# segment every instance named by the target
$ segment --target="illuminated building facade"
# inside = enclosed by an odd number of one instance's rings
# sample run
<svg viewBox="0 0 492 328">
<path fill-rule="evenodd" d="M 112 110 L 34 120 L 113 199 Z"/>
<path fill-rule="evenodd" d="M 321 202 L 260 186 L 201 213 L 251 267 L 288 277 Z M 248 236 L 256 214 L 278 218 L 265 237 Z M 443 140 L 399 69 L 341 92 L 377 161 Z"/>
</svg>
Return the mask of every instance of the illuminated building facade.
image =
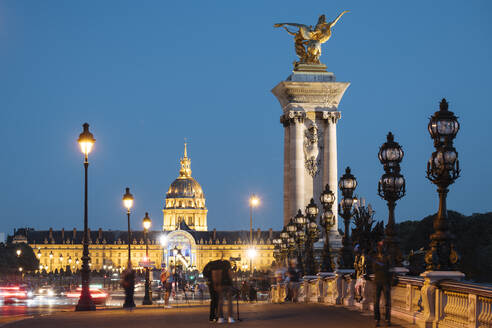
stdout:
<svg viewBox="0 0 492 328">
<path fill-rule="evenodd" d="M 274 260 L 272 240 L 278 237 L 279 232 L 258 230 L 253 233 L 253 241 L 250 243 L 250 232 L 246 230 L 242 231 L 208 231 L 205 198 L 202 188 L 191 175 L 191 161 L 188 157 L 185 143 L 184 155 L 180 162 L 181 166 L 178 177 L 169 188 L 164 202 L 162 231 L 152 231 L 148 232 L 149 259 L 158 269 L 164 264 L 168 265 L 176 263 L 185 268 L 196 268 L 201 271 L 209 261 L 222 258 L 226 259 L 235 258 L 237 267 L 243 270 L 249 270 L 251 253 L 255 254 L 252 263 L 253 268 L 259 270 L 268 269 Z M 56 230 L 37 231 L 25 228 L 14 230 L 14 235 L 8 237 L 8 242 L 29 244 L 37 255 L 44 270 L 51 272 L 70 269 L 74 271 L 81 268 L 83 230 Z M 89 246 L 91 261 L 91 270 L 101 270 L 109 267 L 123 269 L 128 265 L 128 231 L 98 230 L 89 232 Z M 131 245 L 133 268 L 139 268 L 141 262 L 145 260 L 145 244 L 143 231 L 133 231 Z"/>
</svg>

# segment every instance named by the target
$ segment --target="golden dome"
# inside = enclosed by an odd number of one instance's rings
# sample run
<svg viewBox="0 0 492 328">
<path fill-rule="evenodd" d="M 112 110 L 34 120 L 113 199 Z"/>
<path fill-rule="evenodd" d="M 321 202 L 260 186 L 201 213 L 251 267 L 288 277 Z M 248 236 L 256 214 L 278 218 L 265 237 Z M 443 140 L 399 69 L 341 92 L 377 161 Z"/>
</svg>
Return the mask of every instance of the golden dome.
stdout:
<svg viewBox="0 0 492 328">
<path fill-rule="evenodd" d="M 184 178 L 179 177 L 171 184 L 169 189 L 166 195 L 166 198 L 204 198 L 202 189 L 198 182 L 194 178 L 190 177 Z"/>
<path fill-rule="evenodd" d="M 172 198 L 204 198 L 203 191 L 200 185 L 191 175 L 191 160 L 187 156 L 187 146 L 185 142 L 184 149 L 184 157 L 180 160 L 181 168 L 179 172 L 179 176 L 170 186 L 166 196 L 167 199 Z"/>
</svg>

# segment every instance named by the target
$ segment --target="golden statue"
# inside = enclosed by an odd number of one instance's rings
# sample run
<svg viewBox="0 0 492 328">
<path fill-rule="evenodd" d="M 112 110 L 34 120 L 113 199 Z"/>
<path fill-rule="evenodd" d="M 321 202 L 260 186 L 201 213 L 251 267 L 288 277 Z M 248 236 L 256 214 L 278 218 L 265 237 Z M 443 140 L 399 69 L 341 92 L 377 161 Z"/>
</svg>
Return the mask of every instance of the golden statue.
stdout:
<svg viewBox="0 0 492 328">
<path fill-rule="evenodd" d="M 296 53 L 300 60 L 295 62 L 295 66 L 302 64 L 310 64 L 321 65 L 319 58 L 321 54 L 321 45 L 329 40 L 331 36 L 331 29 L 345 13 L 350 11 L 343 11 L 336 19 L 331 22 L 327 23 L 325 15 L 320 16 L 316 25 L 313 30 L 312 26 L 308 26 L 303 24 L 291 23 L 280 23 L 274 24 L 274 27 L 283 27 L 290 35 L 294 36 L 295 46 Z M 290 30 L 285 26 L 292 26 L 298 28 L 297 33 Z"/>
</svg>

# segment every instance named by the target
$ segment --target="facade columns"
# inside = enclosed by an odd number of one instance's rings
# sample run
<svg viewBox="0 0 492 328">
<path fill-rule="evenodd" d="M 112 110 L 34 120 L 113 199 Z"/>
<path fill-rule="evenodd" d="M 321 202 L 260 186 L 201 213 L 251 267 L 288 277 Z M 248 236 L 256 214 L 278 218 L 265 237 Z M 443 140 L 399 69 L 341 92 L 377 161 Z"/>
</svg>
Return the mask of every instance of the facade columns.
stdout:
<svg viewBox="0 0 492 328">
<path fill-rule="evenodd" d="M 294 216 L 298 209 L 303 210 L 306 205 L 304 200 L 305 188 L 304 150 L 303 146 L 304 138 L 304 126 L 305 112 L 296 112 L 292 111 L 288 113 L 291 122 L 289 135 L 290 133 L 290 164 L 289 168 L 292 175 L 289 180 L 290 194 L 289 219 L 291 215 Z"/>
<path fill-rule="evenodd" d="M 338 179 L 337 162 L 337 122 L 341 117 L 341 113 L 337 111 L 331 112 L 323 112 L 323 119 L 325 123 L 323 138 L 324 136 L 323 165 L 323 181 L 322 185 L 323 187 L 329 184 L 330 189 L 335 195 L 335 200 L 331 209 L 335 217 L 335 223 L 331 228 L 331 232 L 337 233 L 338 229 L 338 188 L 337 183 Z"/>
<path fill-rule="evenodd" d="M 290 209 L 290 173 L 290 120 L 287 114 L 280 117 L 280 121 L 284 127 L 284 156 L 283 189 L 283 206 L 284 210 L 283 215 L 283 220 L 284 226 L 287 225 L 290 219 L 290 213 L 292 212 Z"/>
</svg>

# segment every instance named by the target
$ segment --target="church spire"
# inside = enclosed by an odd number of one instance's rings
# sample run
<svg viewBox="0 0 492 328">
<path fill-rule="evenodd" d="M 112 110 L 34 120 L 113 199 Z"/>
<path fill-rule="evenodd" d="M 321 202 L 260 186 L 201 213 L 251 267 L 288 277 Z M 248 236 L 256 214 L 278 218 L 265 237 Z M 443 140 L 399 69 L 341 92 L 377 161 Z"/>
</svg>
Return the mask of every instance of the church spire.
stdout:
<svg viewBox="0 0 492 328">
<path fill-rule="evenodd" d="M 180 172 L 180 178 L 187 178 L 191 177 L 191 161 L 187 156 L 187 145 L 186 140 L 185 138 L 184 147 L 184 157 L 180 160 L 181 168 L 179 174 Z"/>
</svg>

